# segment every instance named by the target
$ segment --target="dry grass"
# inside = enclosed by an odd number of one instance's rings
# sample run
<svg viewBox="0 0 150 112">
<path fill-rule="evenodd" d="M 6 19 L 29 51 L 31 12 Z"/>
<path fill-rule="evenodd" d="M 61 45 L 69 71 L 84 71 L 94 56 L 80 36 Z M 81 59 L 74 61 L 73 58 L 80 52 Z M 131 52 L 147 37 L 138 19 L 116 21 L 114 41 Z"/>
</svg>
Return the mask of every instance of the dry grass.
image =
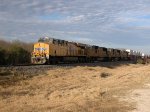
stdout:
<svg viewBox="0 0 150 112">
<path fill-rule="evenodd" d="M 63 112 L 125 112 L 133 109 L 134 105 L 124 101 L 120 101 L 120 97 L 125 96 L 131 90 L 143 85 L 145 82 L 150 81 L 150 73 L 149 66 L 138 65 L 134 65 L 124 65 L 117 67 L 113 68 L 96 66 L 93 67 L 89 66 L 79 66 L 68 68 L 59 68 L 47 69 L 46 74 L 48 75 L 40 75 L 24 80 L 19 81 L 12 86 L 3 87 L 1 84 L 0 89 L 0 112 L 18 112 L 23 111 L 21 112 L 32 111 L 37 111 L 42 112 L 40 111 Z M 108 78 L 102 78 L 106 76 Z"/>
</svg>

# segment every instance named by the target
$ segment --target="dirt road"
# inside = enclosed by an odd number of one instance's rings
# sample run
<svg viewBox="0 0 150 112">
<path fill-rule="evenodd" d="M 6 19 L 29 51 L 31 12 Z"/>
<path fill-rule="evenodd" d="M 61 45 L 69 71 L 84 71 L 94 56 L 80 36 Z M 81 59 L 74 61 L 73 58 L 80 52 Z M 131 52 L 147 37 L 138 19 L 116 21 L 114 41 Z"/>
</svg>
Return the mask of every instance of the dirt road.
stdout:
<svg viewBox="0 0 150 112">
<path fill-rule="evenodd" d="M 142 89 L 150 80 L 150 65 L 143 65 L 125 64 L 127 65 L 111 66 L 101 66 L 97 65 L 91 66 L 92 65 L 83 66 L 79 66 L 59 68 L 48 69 L 44 71 L 36 76 L 32 77 L 24 78 L 24 75 L 20 74 L 21 78 L 16 78 L 20 80 L 18 81 L 15 80 L 13 83 L 8 82 L 4 83 L 0 83 L 0 112 L 21 112 L 19 111 L 26 112 L 39 112 L 44 111 L 49 112 L 124 112 L 131 111 L 135 112 L 144 107 L 141 106 L 138 110 L 139 100 L 135 99 L 134 95 L 138 94 L 140 93 L 133 93 L 138 89 Z M 149 94 L 149 90 L 143 92 Z M 1 80 L 2 80 L 3 76 L 0 76 Z M 13 81 L 13 79 L 9 81 Z"/>
</svg>

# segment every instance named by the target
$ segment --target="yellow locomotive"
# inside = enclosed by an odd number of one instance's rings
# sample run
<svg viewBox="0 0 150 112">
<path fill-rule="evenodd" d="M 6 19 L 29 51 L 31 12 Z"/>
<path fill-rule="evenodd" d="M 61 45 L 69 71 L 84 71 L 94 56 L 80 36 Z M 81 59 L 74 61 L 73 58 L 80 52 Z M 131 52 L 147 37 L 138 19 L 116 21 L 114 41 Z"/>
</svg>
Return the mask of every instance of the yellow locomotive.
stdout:
<svg viewBox="0 0 150 112">
<path fill-rule="evenodd" d="M 50 64 L 62 62 L 86 62 L 101 61 L 105 61 L 120 60 L 124 60 L 128 58 L 128 52 L 124 51 L 126 50 L 121 50 L 109 48 L 101 47 L 97 46 L 93 46 L 79 43 L 64 41 L 66 40 L 61 40 L 52 38 L 44 37 L 45 38 L 40 38 L 38 42 L 34 44 L 34 49 L 32 53 L 31 62 L 33 64 Z"/>
<path fill-rule="evenodd" d="M 85 54 L 83 46 L 81 44 L 73 43 L 75 42 L 70 42 L 62 40 L 55 39 L 46 37 L 44 38 L 40 38 L 38 42 L 34 44 L 34 50 L 32 54 L 31 62 L 34 64 L 38 64 L 53 63 L 57 63 L 61 61 L 61 62 L 68 61 L 68 62 L 71 61 L 78 61 L 79 57 L 81 58 L 79 59 L 83 59 L 85 58 Z"/>
</svg>

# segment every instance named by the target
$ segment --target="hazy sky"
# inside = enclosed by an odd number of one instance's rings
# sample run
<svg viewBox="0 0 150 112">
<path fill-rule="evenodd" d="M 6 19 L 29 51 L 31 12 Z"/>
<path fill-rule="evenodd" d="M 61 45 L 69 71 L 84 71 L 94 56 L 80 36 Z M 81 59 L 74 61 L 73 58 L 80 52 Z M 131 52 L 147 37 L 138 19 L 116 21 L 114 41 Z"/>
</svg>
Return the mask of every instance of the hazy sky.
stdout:
<svg viewBox="0 0 150 112">
<path fill-rule="evenodd" d="M 19 39 L 25 41 L 32 42 L 37 41 L 38 38 L 42 36 L 47 36 L 52 37 L 85 43 L 93 44 L 101 46 L 109 47 L 132 48 L 130 49 L 141 50 L 150 53 L 150 0 L 0 0 L 0 38 L 3 38 L 7 40 Z"/>
</svg>

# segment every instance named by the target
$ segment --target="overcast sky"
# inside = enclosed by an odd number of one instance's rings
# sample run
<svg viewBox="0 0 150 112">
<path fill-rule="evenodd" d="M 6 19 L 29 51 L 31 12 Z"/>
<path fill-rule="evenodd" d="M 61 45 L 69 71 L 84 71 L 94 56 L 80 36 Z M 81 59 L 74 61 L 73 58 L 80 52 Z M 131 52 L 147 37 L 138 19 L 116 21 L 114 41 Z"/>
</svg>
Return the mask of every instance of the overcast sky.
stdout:
<svg viewBox="0 0 150 112">
<path fill-rule="evenodd" d="M 36 42 L 39 37 L 45 36 L 74 41 L 102 46 L 108 47 L 123 48 L 130 48 L 136 50 L 140 50 L 145 52 L 150 53 L 150 0 L 0 0 L 0 37 L 7 40 L 11 40 L 18 39 L 23 41 L 32 42 Z"/>
</svg>

